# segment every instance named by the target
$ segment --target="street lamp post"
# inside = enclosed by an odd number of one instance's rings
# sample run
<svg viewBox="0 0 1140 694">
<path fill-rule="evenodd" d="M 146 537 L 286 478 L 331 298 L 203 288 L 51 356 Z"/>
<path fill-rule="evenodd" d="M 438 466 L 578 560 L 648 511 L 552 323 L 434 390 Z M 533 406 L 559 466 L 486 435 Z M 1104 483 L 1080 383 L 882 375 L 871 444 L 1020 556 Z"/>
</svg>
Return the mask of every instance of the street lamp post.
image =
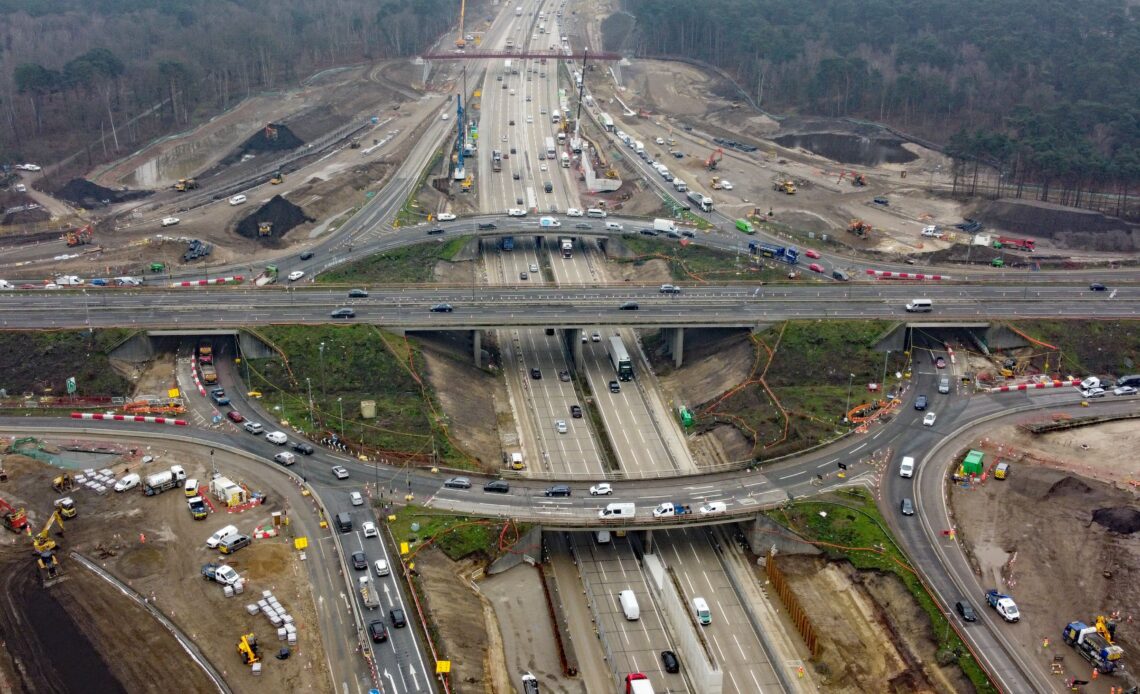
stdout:
<svg viewBox="0 0 1140 694">
<path fill-rule="evenodd" d="M 850 411 L 850 404 L 852 385 L 855 376 L 853 373 L 849 375 L 849 383 L 847 393 L 846 406 L 843 417 L 844 421 L 847 421 L 848 414 Z"/>
<path fill-rule="evenodd" d="M 343 405 L 342 397 L 338 397 L 337 400 L 339 409 L 340 431 L 340 436 L 343 440 L 345 436 L 344 426 Z"/>
<path fill-rule="evenodd" d="M 311 429 L 315 432 L 315 427 L 313 409 L 313 404 L 311 384 L 311 379 L 308 377 L 306 377 L 307 386 L 308 390 L 309 410 L 310 420 Z"/>
<path fill-rule="evenodd" d="M 319 345 L 319 357 L 321 376 L 321 389 L 322 400 L 323 402 L 326 398 L 325 375 L 323 363 L 323 357 L 325 349 L 325 343 L 322 341 Z"/>
<path fill-rule="evenodd" d="M 887 365 L 889 356 L 891 352 L 890 350 L 887 350 L 884 356 L 883 375 L 880 385 L 885 398 L 886 390 L 886 383 Z"/>
</svg>

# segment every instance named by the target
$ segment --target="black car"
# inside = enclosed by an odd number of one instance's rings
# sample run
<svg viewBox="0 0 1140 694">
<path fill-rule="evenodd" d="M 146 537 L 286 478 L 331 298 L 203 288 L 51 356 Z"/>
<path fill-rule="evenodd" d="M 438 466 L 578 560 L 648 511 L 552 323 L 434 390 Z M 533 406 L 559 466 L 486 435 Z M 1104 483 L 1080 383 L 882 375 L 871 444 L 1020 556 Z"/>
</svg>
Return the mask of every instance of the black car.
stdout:
<svg viewBox="0 0 1140 694">
<path fill-rule="evenodd" d="M 305 455 L 312 455 L 314 452 L 314 447 L 308 443 L 297 441 L 299 442 L 294 442 L 292 447 L 294 451 L 301 453 Z"/>
<path fill-rule="evenodd" d="M 590 224 L 583 223 L 579 223 L 575 225 L 576 230 L 577 229 L 585 230 L 589 230 L 592 228 Z"/>
<path fill-rule="evenodd" d="M 569 486 L 565 485 L 554 485 L 544 491 L 544 496 L 549 497 L 571 497 L 571 490 Z"/>
<path fill-rule="evenodd" d="M 519 171 L 518 173 L 517 171 L 512 173 L 512 176 L 513 180 L 520 180 L 521 177 Z"/>
<path fill-rule="evenodd" d="M 438 227 L 428 230 L 427 235 L 439 235 L 445 233 L 445 229 Z"/>
<path fill-rule="evenodd" d="M 974 622 L 977 618 L 972 606 L 967 601 L 959 601 L 955 604 L 955 608 L 964 621 L 969 622 Z"/>
<path fill-rule="evenodd" d="M 617 380 L 609 381 L 609 391 L 612 393 L 619 393 L 621 389 L 620 384 Z"/>
<path fill-rule="evenodd" d="M 531 378 L 534 380 L 541 380 L 542 377 L 541 370 L 537 368 L 532 368 L 530 371 Z"/>
<path fill-rule="evenodd" d="M 635 302 L 625 302 L 619 306 L 619 310 L 627 310 L 625 311 L 634 310 L 639 310 L 639 305 Z"/>
<path fill-rule="evenodd" d="M 379 620 L 376 620 L 369 623 L 368 628 L 369 633 L 373 641 L 378 643 L 387 641 L 388 637 L 388 632 L 386 627 L 383 622 Z"/>
<path fill-rule="evenodd" d="M 449 304 L 445 303 L 441 303 L 432 306 L 430 310 L 432 312 L 445 312 L 449 313 L 454 311 L 453 307 Z"/>
<path fill-rule="evenodd" d="M 366 290 L 357 288 L 349 290 L 348 295 L 349 298 L 366 298 L 370 295 Z"/>
<path fill-rule="evenodd" d="M 582 408 L 579 405 L 575 404 L 570 406 L 570 412 L 572 418 L 582 418 L 583 416 Z"/>
<path fill-rule="evenodd" d="M 661 658 L 663 666 L 667 673 L 679 673 L 679 661 L 674 652 L 666 650 L 661 652 Z"/>
<path fill-rule="evenodd" d="M 308 260 L 314 257 L 314 253 L 311 251 L 305 251 L 299 256 L 302 261 Z"/>
<path fill-rule="evenodd" d="M 500 493 L 509 493 L 509 483 L 506 481 L 500 480 L 497 480 L 486 483 L 483 489 L 485 492 Z"/>
<path fill-rule="evenodd" d="M 350 308 L 339 308 L 330 313 L 330 317 L 335 318 L 351 318 L 355 317 L 355 311 Z"/>
<path fill-rule="evenodd" d="M 476 227 L 480 230 L 492 230 L 498 227 L 493 223 L 479 223 Z"/>
<path fill-rule="evenodd" d="M 900 512 L 905 516 L 914 516 L 914 510 L 913 501 L 909 498 L 903 498 L 900 503 Z"/>
<path fill-rule="evenodd" d="M 656 237 L 659 233 L 654 229 L 644 228 L 639 231 L 643 235 Z"/>
<path fill-rule="evenodd" d="M 396 628 L 404 628 L 407 624 L 403 610 L 399 608 L 394 608 L 390 610 L 390 618 L 392 625 Z"/>
<path fill-rule="evenodd" d="M 1107 289 L 1106 285 L 1099 283 L 1091 283 L 1088 288 L 1092 291 L 1106 291 Z"/>
<path fill-rule="evenodd" d="M 914 405 L 914 409 L 921 411 L 926 409 L 928 404 L 928 400 L 926 395 L 918 395 L 915 401 Z"/>
<path fill-rule="evenodd" d="M 364 552 L 353 552 L 351 557 L 353 568 L 357 570 L 366 570 L 368 566 L 366 556 Z"/>
</svg>

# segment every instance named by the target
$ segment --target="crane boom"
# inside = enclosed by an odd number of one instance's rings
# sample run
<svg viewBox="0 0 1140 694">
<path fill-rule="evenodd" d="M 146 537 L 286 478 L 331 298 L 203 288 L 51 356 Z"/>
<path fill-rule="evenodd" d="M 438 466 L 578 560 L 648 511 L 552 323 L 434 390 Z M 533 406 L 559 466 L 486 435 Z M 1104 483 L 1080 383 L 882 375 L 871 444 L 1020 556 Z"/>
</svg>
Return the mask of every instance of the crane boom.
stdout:
<svg viewBox="0 0 1140 694">
<path fill-rule="evenodd" d="M 457 48 L 463 49 L 466 45 L 464 30 L 465 16 L 465 4 L 466 0 L 461 0 L 461 6 L 458 27 L 458 36 L 456 43 Z"/>
</svg>

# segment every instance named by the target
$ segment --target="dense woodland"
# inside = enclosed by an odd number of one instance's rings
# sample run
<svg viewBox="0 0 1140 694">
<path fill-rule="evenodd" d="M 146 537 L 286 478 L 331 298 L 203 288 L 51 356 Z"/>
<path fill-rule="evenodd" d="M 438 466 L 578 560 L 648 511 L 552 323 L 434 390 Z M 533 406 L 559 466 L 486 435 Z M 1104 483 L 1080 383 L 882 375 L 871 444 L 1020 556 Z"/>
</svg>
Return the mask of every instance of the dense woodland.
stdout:
<svg viewBox="0 0 1140 694">
<path fill-rule="evenodd" d="M 1135 8 L 1120 0 L 814 0 L 803 3 L 780 0 L 625 0 L 624 7 L 636 17 L 635 50 L 641 56 L 683 55 L 729 70 L 756 103 L 769 111 L 873 119 L 948 145 L 958 161 L 959 182 L 968 192 L 980 179 L 992 181 L 985 192 L 1031 196 L 1122 213 L 1125 193 L 1134 193 L 1140 181 L 1140 42 Z M 980 164 L 992 167 L 991 175 L 975 177 Z M 1116 196 L 1090 196 L 1089 191 L 1115 192 Z"/>
<path fill-rule="evenodd" d="M 0 0 L 0 109 L 0 161 L 55 158 L 97 141 L 97 159 L 132 150 L 153 136 L 186 126 L 197 116 L 215 113 L 253 92 L 290 86 L 323 67 L 415 54 L 457 21 L 459 3 L 446 0 L 103 0 Z"/>
</svg>

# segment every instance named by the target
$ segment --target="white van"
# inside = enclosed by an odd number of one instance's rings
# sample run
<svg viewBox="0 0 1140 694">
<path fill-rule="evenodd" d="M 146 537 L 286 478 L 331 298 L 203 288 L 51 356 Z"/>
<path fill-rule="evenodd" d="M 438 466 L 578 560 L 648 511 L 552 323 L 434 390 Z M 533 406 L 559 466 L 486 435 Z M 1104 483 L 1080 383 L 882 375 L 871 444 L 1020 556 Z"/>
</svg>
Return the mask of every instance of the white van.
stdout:
<svg viewBox="0 0 1140 694">
<path fill-rule="evenodd" d="M 692 602 L 693 609 L 698 622 L 703 626 L 707 626 L 711 624 L 711 611 L 710 611 L 706 601 L 701 597 L 695 597 Z"/>
<path fill-rule="evenodd" d="M 223 539 L 232 535 L 238 534 L 238 528 L 234 525 L 228 525 L 213 533 L 206 541 L 206 546 L 211 549 L 216 548 Z"/>
<path fill-rule="evenodd" d="M 605 224 L 605 228 L 610 231 L 622 231 L 624 226 L 619 223 L 607 221 Z"/>
<path fill-rule="evenodd" d="M 284 432 L 274 431 L 266 434 L 266 440 L 277 445 L 285 445 L 287 442 L 287 436 Z"/>
<path fill-rule="evenodd" d="M 619 592 L 619 602 L 625 616 L 628 621 L 635 621 L 639 619 L 640 615 L 640 609 L 635 595 L 632 590 L 627 589 Z"/>
<path fill-rule="evenodd" d="M 906 311 L 911 312 L 931 312 L 933 307 L 932 301 L 928 299 L 912 299 L 905 307 Z"/>
<path fill-rule="evenodd" d="M 900 477 L 907 478 L 912 478 L 914 473 L 915 461 L 913 457 L 907 456 L 902 458 L 899 470 Z"/>
<path fill-rule="evenodd" d="M 610 503 L 598 512 L 598 517 L 603 519 L 634 518 L 636 511 L 635 503 L 621 502 Z"/>
<path fill-rule="evenodd" d="M 610 531 L 606 530 L 596 531 L 596 540 L 598 544 L 607 544 L 611 542 L 611 535 Z"/>
<path fill-rule="evenodd" d="M 607 213 L 603 210 L 599 208 L 588 208 L 586 212 L 586 216 L 590 217 L 599 218 L 607 218 Z"/>
<path fill-rule="evenodd" d="M 274 461 L 284 466 L 292 466 L 295 462 L 295 457 L 293 453 L 289 452 L 281 452 L 274 455 Z"/>
</svg>

